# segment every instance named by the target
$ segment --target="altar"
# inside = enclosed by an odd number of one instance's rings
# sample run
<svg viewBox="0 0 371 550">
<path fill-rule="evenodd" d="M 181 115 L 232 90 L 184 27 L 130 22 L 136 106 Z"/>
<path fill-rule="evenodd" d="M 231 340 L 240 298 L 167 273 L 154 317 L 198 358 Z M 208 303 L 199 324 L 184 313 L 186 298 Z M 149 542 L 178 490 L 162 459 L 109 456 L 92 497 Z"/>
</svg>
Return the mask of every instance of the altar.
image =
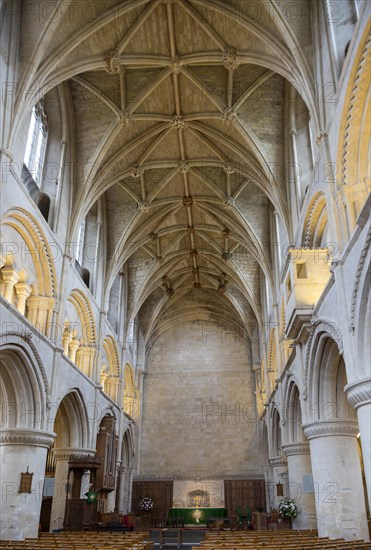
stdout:
<svg viewBox="0 0 371 550">
<path fill-rule="evenodd" d="M 206 524 L 210 518 L 221 518 L 219 519 L 227 518 L 227 512 L 226 508 L 209 508 L 194 507 L 190 508 L 173 508 L 169 509 L 168 514 L 168 521 L 170 522 L 175 519 L 180 518 L 184 519 L 184 524 Z"/>
</svg>

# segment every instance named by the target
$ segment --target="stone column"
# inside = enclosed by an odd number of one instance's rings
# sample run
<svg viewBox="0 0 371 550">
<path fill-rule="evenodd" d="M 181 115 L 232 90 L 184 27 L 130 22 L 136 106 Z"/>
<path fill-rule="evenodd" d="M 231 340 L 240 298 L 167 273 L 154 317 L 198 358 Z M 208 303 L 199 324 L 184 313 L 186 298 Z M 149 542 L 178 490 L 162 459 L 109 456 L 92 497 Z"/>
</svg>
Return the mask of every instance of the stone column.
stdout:
<svg viewBox="0 0 371 550">
<path fill-rule="evenodd" d="M 11 268 L 3 268 L 2 271 L 2 276 L 5 284 L 4 297 L 7 301 L 11 303 L 12 301 L 13 294 L 13 290 L 15 285 L 18 281 L 19 280 L 19 276 L 15 269 Z"/>
<path fill-rule="evenodd" d="M 123 480 L 122 499 L 120 503 L 122 507 L 124 513 L 127 513 L 131 511 L 132 489 L 133 468 L 127 466 L 124 470 Z"/>
<path fill-rule="evenodd" d="M 117 491 L 118 491 L 117 502 L 118 513 L 126 513 L 127 509 L 124 505 L 124 495 L 125 471 L 125 467 L 119 467 L 118 469 L 119 479 Z"/>
<path fill-rule="evenodd" d="M 271 500 L 270 504 L 272 509 L 278 509 L 279 503 L 283 497 L 277 496 L 276 485 L 281 482 L 283 486 L 284 497 L 288 495 L 288 471 L 287 462 L 285 457 L 280 456 L 273 458 L 269 459 L 269 465 L 271 468 L 272 475 L 270 477 L 272 485 L 271 494 Z"/>
<path fill-rule="evenodd" d="M 357 422 L 347 420 L 323 421 L 303 425 L 304 432 L 310 443 L 310 449 L 316 505 L 317 523 L 319 536 L 323 537 L 368 540 L 369 536 L 367 523 L 365 502 L 357 440 L 358 427 Z"/>
<path fill-rule="evenodd" d="M 32 290 L 30 286 L 26 283 L 15 283 L 15 288 L 17 296 L 17 310 L 23 315 L 25 315 L 26 307 L 26 301 L 30 295 Z"/>
<path fill-rule="evenodd" d="M 20 540 L 27 537 L 32 538 L 37 537 L 40 518 L 47 452 L 54 440 L 55 434 L 50 432 L 17 428 L 5 429 L 0 429 L 0 479 L 1 493 L 0 539 Z M 33 473 L 31 489 L 31 493 L 19 493 L 21 474 L 28 470 Z"/>
<path fill-rule="evenodd" d="M 65 507 L 67 492 L 68 464 L 70 456 L 76 449 L 66 448 L 68 449 L 56 449 L 53 451 L 53 455 L 56 462 L 55 479 L 54 491 L 51 511 L 50 526 L 50 532 L 56 529 L 62 529 L 65 515 Z"/>
<path fill-rule="evenodd" d="M 290 443 L 281 447 L 287 458 L 289 481 L 289 497 L 296 501 L 298 508 L 298 514 L 297 518 L 293 520 L 293 529 L 316 529 L 317 525 L 314 493 L 304 493 L 303 480 L 303 476 L 307 475 L 312 476 L 312 469 L 310 457 L 309 442 Z"/>
<path fill-rule="evenodd" d="M 349 401 L 357 412 L 364 467 L 366 481 L 369 510 L 371 510 L 371 420 L 371 379 L 365 379 L 348 384 L 345 388 Z"/>
</svg>

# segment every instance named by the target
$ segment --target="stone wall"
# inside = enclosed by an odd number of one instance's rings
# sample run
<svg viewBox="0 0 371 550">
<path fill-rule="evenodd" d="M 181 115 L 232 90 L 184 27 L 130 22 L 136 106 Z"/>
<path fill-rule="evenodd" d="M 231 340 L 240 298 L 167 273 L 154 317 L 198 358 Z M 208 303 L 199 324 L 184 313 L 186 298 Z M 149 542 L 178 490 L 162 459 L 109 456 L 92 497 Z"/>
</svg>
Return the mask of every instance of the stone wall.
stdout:
<svg viewBox="0 0 371 550">
<path fill-rule="evenodd" d="M 194 321 L 175 326 L 157 340 L 150 353 L 144 382 L 142 435 L 140 475 L 178 479 L 239 476 L 245 477 L 261 473 L 260 451 L 257 432 L 253 374 L 248 359 L 248 348 L 238 335 L 220 330 L 211 335 L 202 322 Z"/>
</svg>

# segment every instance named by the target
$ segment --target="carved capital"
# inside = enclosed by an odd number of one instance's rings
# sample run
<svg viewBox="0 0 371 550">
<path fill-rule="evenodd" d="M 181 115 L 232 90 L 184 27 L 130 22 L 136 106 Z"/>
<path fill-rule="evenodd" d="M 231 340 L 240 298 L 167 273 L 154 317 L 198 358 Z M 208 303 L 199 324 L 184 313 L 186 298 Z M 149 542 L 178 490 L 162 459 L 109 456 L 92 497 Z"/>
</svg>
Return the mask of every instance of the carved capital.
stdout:
<svg viewBox="0 0 371 550">
<path fill-rule="evenodd" d="M 41 447 L 49 448 L 52 444 L 56 436 L 55 432 L 49 432 L 38 430 L 30 430 L 19 428 L 4 428 L 0 430 L 0 445 L 21 445 Z"/>
<path fill-rule="evenodd" d="M 359 431 L 358 424 L 356 421 L 349 420 L 341 420 L 337 421 L 322 421 L 310 423 L 303 425 L 304 433 L 308 440 L 321 437 L 338 436 L 343 436 L 356 437 Z"/>
<path fill-rule="evenodd" d="M 347 394 L 348 399 L 352 406 L 356 409 L 362 406 L 366 405 L 371 404 L 371 379 L 367 378 L 368 379 L 359 380 L 351 383 L 345 386 L 345 391 Z"/>
<path fill-rule="evenodd" d="M 286 456 L 286 457 L 294 455 L 310 454 L 309 442 L 298 442 L 296 443 L 292 443 L 285 445 L 282 446 L 282 450 Z"/>
<path fill-rule="evenodd" d="M 285 457 L 281 456 L 278 457 L 270 458 L 269 461 L 268 460 L 270 466 L 277 467 L 287 467 L 287 461 Z"/>
</svg>

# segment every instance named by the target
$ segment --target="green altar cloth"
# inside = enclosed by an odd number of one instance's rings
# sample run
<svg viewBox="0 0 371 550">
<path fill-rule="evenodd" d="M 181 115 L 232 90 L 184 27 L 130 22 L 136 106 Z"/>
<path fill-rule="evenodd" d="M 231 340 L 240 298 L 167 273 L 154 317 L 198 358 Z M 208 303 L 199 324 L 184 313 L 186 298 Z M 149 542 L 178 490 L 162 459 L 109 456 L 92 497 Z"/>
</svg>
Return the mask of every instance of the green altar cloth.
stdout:
<svg viewBox="0 0 371 550">
<path fill-rule="evenodd" d="M 227 512 L 225 508 L 171 508 L 168 512 L 168 520 L 179 518 L 184 518 L 184 524 L 206 524 L 208 518 L 227 518 Z"/>
</svg>

